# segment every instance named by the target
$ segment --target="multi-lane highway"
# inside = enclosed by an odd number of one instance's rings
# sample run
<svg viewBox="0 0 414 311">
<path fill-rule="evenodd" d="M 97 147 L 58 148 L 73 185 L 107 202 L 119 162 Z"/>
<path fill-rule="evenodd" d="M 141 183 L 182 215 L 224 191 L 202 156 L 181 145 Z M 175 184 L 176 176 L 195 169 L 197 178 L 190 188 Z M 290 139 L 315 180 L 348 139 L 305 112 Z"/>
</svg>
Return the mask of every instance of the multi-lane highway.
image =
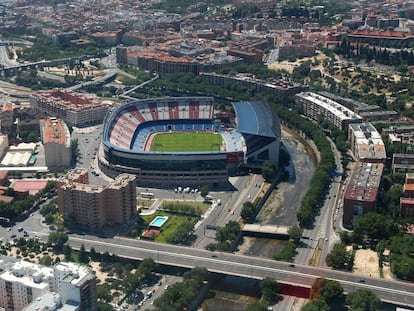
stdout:
<svg viewBox="0 0 414 311">
<path fill-rule="evenodd" d="M 310 286 L 316 278 L 321 277 L 336 280 L 341 283 L 346 292 L 350 292 L 360 289 L 367 289 L 372 291 L 382 300 L 414 308 L 414 284 L 406 282 L 374 278 L 364 278 L 358 275 L 337 271 L 294 264 L 261 258 L 224 253 L 212 252 L 195 248 L 162 244 L 138 240 L 121 238 L 107 239 L 89 236 L 78 236 L 74 235 L 69 238 L 69 245 L 78 250 L 82 244 L 89 250 L 92 246 L 97 251 L 102 252 L 109 251 L 123 257 L 137 259 L 152 258 L 157 262 L 174 266 L 191 268 L 197 266 L 206 267 L 209 271 L 231 275 L 260 279 L 267 277 L 273 278 L 282 283 L 295 284 L 301 286 Z"/>
</svg>

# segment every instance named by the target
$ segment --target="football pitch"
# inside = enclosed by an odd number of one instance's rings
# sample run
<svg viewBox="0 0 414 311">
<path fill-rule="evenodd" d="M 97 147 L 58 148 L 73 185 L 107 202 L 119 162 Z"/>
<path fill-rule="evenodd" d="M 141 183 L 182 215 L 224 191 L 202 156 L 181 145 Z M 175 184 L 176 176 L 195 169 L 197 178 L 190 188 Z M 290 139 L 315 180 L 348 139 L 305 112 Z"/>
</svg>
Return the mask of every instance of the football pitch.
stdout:
<svg viewBox="0 0 414 311">
<path fill-rule="evenodd" d="M 215 133 L 209 132 L 186 132 L 180 133 L 177 132 L 173 133 L 157 133 L 154 137 L 150 147 L 150 151 L 167 152 L 186 152 L 209 151 L 220 151 L 222 143 L 222 139 L 221 135 Z"/>
</svg>

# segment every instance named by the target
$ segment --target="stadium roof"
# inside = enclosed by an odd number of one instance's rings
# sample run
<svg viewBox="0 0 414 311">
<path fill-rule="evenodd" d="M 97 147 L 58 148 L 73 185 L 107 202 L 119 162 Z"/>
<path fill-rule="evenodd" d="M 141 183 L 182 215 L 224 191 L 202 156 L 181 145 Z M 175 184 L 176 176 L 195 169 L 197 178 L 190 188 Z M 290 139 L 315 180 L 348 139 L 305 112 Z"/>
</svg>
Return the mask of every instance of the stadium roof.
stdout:
<svg viewBox="0 0 414 311">
<path fill-rule="evenodd" d="M 237 118 L 237 123 L 238 131 L 244 134 L 249 134 L 270 137 L 276 137 L 275 133 L 272 131 L 273 121 L 273 115 L 269 107 L 265 103 L 259 102 L 236 102 L 232 104 L 235 110 Z"/>
</svg>

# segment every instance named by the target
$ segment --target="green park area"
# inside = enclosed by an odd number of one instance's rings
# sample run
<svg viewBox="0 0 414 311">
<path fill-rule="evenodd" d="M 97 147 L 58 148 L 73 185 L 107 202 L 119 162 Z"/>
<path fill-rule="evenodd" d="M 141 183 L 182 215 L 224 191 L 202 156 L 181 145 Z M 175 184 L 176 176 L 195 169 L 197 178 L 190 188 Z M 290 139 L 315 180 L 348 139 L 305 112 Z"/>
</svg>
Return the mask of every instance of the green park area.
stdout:
<svg viewBox="0 0 414 311">
<path fill-rule="evenodd" d="M 209 132 L 176 132 L 172 133 L 159 133 L 155 135 L 150 148 L 151 151 L 168 152 L 186 152 L 209 151 L 219 151 L 221 147 L 222 143 L 222 138 L 220 134 Z"/>
<path fill-rule="evenodd" d="M 158 216 L 167 216 L 168 220 L 161 226 L 160 233 L 154 240 L 161 243 L 182 244 L 190 243 L 192 237 L 192 233 L 194 226 L 200 217 L 210 206 L 207 204 L 200 202 L 189 202 L 169 201 L 165 201 L 162 205 L 160 210 L 150 215 L 141 215 L 133 229 L 129 232 L 128 236 L 135 238 L 140 238 L 143 232 L 148 229 L 149 224 Z"/>
</svg>

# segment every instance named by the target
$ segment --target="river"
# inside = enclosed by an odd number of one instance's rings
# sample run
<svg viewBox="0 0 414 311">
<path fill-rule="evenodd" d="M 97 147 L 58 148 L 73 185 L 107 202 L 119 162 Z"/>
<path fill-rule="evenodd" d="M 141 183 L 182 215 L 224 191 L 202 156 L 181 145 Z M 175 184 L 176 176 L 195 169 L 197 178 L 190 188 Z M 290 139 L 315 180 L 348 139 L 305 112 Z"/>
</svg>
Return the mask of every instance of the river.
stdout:
<svg viewBox="0 0 414 311">
<path fill-rule="evenodd" d="M 316 156 L 313 150 L 301 136 L 286 128 L 282 128 L 282 138 L 281 140 L 291 159 L 288 169 L 290 173 L 289 181 L 279 183 L 257 216 L 255 223 L 259 223 L 265 225 L 281 225 L 292 226 L 297 224 L 296 214 L 300 207 L 300 203 L 308 188 L 316 168 Z M 258 238 L 244 237 L 243 243 L 239 248 L 239 253 L 270 258 L 281 248 L 282 241 Z"/>
</svg>

